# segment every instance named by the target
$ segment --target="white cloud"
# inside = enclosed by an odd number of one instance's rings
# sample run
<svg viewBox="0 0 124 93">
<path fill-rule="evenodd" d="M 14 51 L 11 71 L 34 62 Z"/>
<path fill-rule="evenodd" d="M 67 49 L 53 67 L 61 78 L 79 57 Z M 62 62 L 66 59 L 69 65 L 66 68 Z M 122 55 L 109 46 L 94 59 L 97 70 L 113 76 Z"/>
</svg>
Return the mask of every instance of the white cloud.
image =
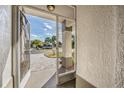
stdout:
<svg viewBox="0 0 124 93">
<path fill-rule="evenodd" d="M 48 31 L 48 29 L 46 28 L 44 28 L 44 31 Z"/>
<path fill-rule="evenodd" d="M 52 27 L 50 25 L 46 25 L 47 28 L 52 29 Z"/>
<path fill-rule="evenodd" d="M 30 35 L 33 37 L 40 37 L 38 35 L 32 34 Z"/>
<path fill-rule="evenodd" d="M 31 40 L 37 39 L 41 39 L 44 38 L 40 35 L 31 34 Z"/>
<path fill-rule="evenodd" d="M 34 19 L 38 19 L 39 21 L 39 17 L 30 15 L 28 14 L 26 14 L 26 18 L 27 17 L 31 19 L 33 18 Z"/>
<path fill-rule="evenodd" d="M 51 27 L 48 23 L 44 23 L 45 27 L 49 29 L 52 29 L 52 25 Z"/>
</svg>

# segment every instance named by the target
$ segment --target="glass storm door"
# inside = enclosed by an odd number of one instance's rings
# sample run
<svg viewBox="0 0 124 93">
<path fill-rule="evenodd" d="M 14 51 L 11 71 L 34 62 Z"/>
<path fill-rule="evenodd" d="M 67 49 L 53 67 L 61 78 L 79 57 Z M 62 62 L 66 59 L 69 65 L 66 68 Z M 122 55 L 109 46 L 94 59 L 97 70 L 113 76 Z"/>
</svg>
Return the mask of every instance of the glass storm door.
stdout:
<svg viewBox="0 0 124 93">
<path fill-rule="evenodd" d="M 52 22 L 47 23 L 45 21 L 44 25 L 47 25 L 47 28 L 46 30 L 45 27 L 44 30 L 46 31 L 42 32 L 45 33 L 45 38 L 43 42 L 44 42 L 43 46 L 42 47 L 43 53 L 45 57 L 45 58 L 49 59 L 50 63 L 54 64 L 55 63 L 55 65 L 53 65 L 53 70 L 55 71 L 56 79 L 56 85 L 60 85 L 75 78 L 76 57 L 75 55 L 76 49 L 76 42 L 75 37 L 76 39 L 75 30 L 75 20 L 71 20 L 63 17 L 61 17 L 57 15 L 53 15 L 49 13 L 48 14 L 43 12 L 41 12 L 41 16 L 43 15 L 44 20 L 47 20 L 46 16 L 47 18 L 48 16 L 51 21 Z M 20 27 L 19 36 L 20 38 L 19 43 L 20 41 L 19 46 L 20 46 L 19 51 L 20 68 L 19 72 L 20 82 L 22 81 L 25 75 L 28 71 L 30 68 L 30 51 L 29 53 L 30 47 L 30 25 L 25 15 L 21 11 L 19 12 L 20 16 Z M 47 30 L 47 29 L 52 29 L 50 28 L 52 27 L 48 27 L 49 25 L 52 26 L 53 30 L 56 33 L 53 33 Z M 50 33 L 52 34 L 48 34 L 47 31 Z M 50 62 L 53 60 L 54 62 Z M 52 24 L 49 24 L 50 23 Z"/>
</svg>

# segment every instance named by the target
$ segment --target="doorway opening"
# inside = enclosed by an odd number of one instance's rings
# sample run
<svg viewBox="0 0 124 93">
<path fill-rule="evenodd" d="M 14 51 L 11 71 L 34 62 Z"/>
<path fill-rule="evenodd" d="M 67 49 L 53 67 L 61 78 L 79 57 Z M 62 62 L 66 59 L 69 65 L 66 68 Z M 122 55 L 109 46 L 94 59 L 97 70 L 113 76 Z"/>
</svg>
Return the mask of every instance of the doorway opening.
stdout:
<svg viewBox="0 0 124 93">
<path fill-rule="evenodd" d="M 18 25 L 20 28 L 18 33 L 19 39 L 18 47 L 19 45 L 18 52 L 19 55 L 18 60 L 18 65 L 16 65 L 18 69 L 18 78 L 19 86 L 28 87 L 57 87 L 65 83 L 74 79 L 75 79 L 76 63 L 76 36 L 75 19 L 72 19 L 59 15 L 48 12 L 40 11 L 37 9 L 28 9 L 32 12 L 36 13 L 38 14 L 33 14 L 24 10 L 25 7 L 21 8 L 17 10 L 19 11 L 18 15 Z M 54 85 L 49 84 L 51 79 L 53 80 L 52 84 Z M 24 77 L 28 77 L 30 79 L 28 79 Z M 52 86 L 47 86 L 48 84 Z M 54 79 L 51 78 L 55 77 L 54 78 Z"/>
</svg>

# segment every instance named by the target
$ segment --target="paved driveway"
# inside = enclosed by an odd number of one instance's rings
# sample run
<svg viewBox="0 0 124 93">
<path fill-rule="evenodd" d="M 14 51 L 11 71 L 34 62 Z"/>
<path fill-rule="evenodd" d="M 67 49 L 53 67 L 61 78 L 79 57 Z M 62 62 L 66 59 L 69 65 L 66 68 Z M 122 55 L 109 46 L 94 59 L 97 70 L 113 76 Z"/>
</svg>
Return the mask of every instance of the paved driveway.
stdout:
<svg viewBox="0 0 124 93">
<path fill-rule="evenodd" d="M 31 58 L 30 56 L 31 60 L 31 61 L 30 65 L 31 63 L 30 67 L 31 65 L 31 70 L 34 71 L 36 71 L 48 69 L 56 69 L 56 58 L 49 58 L 43 55 L 45 54 L 43 53 L 39 54 L 31 54 Z"/>
<path fill-rule="evenodd" d="M 45 54 L 42 53 L 40 54 L 31 54 L 31 68 L 30 66 L 31 70 L 31 75 L 28 82 L 25 87 L 35 88 L 39 88 L 43 86 L 55 73 L 56 71 L 56 58 L 49 58 L 43 55 Z"/>
</svg>

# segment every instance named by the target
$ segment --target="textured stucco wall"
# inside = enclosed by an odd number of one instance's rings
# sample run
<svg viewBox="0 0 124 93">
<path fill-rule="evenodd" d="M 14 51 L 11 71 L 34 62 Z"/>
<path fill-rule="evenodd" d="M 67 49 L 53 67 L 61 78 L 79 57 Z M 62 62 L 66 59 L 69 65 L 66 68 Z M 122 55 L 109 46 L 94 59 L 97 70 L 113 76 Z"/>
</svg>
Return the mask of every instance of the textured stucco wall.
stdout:
<svg viewBox="0 0 124 93">
<path fill-rule="evenodd" d="M 116 21 L 117 19 L 116 24 L 117 38 L 117 54 L 116 58 L 115 71 L 115 87 L 124 87 L 124 6 L 116 6 L 116 16 L 117 14 Z"/>
<path fill-rule="evenodd" d="M 114 73 L 115 69 L 114 65 L 116 60 L 115 58 L 116 52 L 116 44 L 115 21 L 115 11 L 114 6 L 77 6 L 77 75 L 81 77 L 83 79 L 87 81 L 96 87 L 114 87 Z"/>
<path fill-rule="evenodd" d="M 83 80 L 80 76 L 76 75 L 76 88 L 95 88 L 95 87 L 85 80 Z"/>
<path fill-rule="evenodd" d="M 7 85 L 7 81 L 8 82 L 12 79 L 11 76 L 11 6 L 4 6 L 0 5 L 0 87 L 5 86 L 6 83 Z"/>
</svg>

